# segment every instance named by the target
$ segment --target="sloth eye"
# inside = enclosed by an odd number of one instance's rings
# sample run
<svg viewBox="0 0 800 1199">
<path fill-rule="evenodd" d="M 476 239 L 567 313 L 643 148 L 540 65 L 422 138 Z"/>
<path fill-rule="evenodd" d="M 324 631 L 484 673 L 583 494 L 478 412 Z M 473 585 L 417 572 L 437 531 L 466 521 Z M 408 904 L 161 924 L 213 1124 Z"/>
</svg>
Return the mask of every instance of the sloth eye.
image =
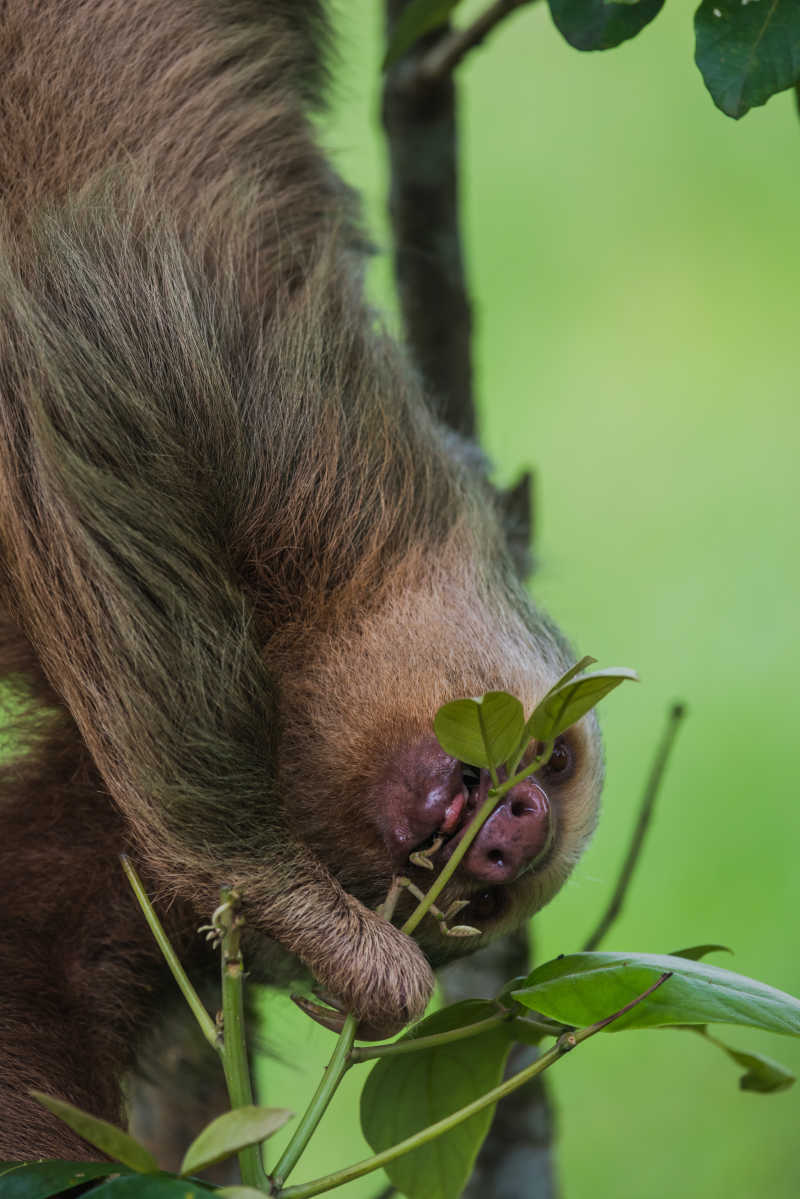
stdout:
<svg viewBox="0 0 800 1199">
<path fill-rule="evenodd" d="M 575 765 L 575 755 L 564 737 L 559 737 L 556 741 L 550 757 L 547 763 L 543 768 L 541 773 L 559 781 L 564 781 L 573 773 Z"/>
</svg>

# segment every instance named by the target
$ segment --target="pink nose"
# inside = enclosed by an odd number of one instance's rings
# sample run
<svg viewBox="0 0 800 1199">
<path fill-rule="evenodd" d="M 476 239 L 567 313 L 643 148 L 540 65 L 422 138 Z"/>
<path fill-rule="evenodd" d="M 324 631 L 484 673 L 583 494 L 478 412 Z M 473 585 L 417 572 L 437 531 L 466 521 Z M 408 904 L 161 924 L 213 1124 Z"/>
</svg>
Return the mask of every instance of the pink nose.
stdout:
<svg viewBox="0 0 800 1199">
<path fill-rule="evenodd" d="M 462 862 L 460 869 L 474 880 L 489 884 L 501 884 L 511 882 L 543 855 L 551 841 L 553 824 L 551 808 L 545 793 L 539 785 L 529 778 L 514 787 L 503 799 L 482 827 Z"/>
</svg>

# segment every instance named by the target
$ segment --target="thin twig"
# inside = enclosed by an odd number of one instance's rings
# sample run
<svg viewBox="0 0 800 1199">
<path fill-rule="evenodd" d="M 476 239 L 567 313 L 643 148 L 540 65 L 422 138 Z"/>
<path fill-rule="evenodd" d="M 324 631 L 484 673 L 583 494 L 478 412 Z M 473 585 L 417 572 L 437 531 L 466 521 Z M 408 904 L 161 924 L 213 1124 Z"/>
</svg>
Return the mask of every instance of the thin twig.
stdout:
<svg viewBox="0 0 800 1199">
<path fill-rule="evenodd" d="M 354 1047 L 350 1052 L 350 1061 L 354 1064 L 376 1059 L 423 1051 L 473 1037 L 494 1029 L 509 1021 L 509 1013 L 499 1012 L 480 1021 L 444 1032 L 423 1037 L 411 1038 L 376 1046 L 364 1046 Z"/>
<path fill-rule="evenodd" d="M 215 1051 L 219 1050 L 216 1028 L 203 1003 L 182 966 L 147 895 L 143 885 L 129 857 L 125 854 L 120 854 L 121 864 L 145 918 L 171 972 L 194 1016 L 206 1040 Z"/>
<path fill-rule="evenodd" d="M 330 1103 L 349 1064 L 349 1056 L 355 1037 L 357 1022 L 353 1015 L 348 1015 L 336 1046 L 317 1089 L 281 1157 L 271 1174 L 273 1193 L 280 1193 L 283 1183 L 300 1158 Z"/>
<path fill-rule="evenodd" d="M 595 949 L 608 932 L 620 913 L 630 885 L 650 824 L 660 787 L 679 727 L 686 713 L 685 705 L 675 704 L 669 714 L 663 737 L 656 753 L 641 803 L 639 814 L 614 892 L 606 910 L 583 946 L 584 953 Z"/>
<path fill-rule="evenodd" d="M 470 51 L 480 45 L 490 32 L 514 11 L 522 6 L 533 2 L 533 0 L 497 0 L 471 24 L 462 29 L 455 29 L 435 44 L 420 60 L 417 68 L 420 80 L 425 84 L 441 81 L 451 73 Z"/>
</svg>

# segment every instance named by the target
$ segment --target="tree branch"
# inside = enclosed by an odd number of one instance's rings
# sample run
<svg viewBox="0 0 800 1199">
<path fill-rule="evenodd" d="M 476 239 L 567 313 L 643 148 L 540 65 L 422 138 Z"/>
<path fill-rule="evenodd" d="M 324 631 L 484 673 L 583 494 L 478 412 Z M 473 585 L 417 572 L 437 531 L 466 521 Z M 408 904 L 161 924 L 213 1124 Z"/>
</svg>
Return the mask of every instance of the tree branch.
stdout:
<svg viewBox="0 0 800 1199">
<path fill-rule="evenodd" d="M 456 64 L 503 17 L 526 0 L 493 4 L 470 29 L 457 34 L 446 27 L 428 36 L 388 70 L 383 93 L 383 118 L 390 163 L 390 214 L 394 241 L 395 271 L 407 342 L 444 422 L 463 436 L 474 437 L 477 426 L 471 369 L 471 309 L 460 239 L 456 89 L 451 73 Z M 556 1191 L 552 1161 L 553 1121 L 543 1080 L 537 1076 L 499 1105 L 464 1199 L 490 1195 L 497 1199 L 554 1199 Z M 447 998 L 496 994 L 511 976 L 529 973 L 529 936 L 524 928 L 486 949 L 470 962 L 449 966 L 444 983 Z M 531 515 L 531 480 L 527 475 L 505 498 L 510 545 L 521 573 L 527 573 Z M 407 0 L 386 0 L 387 24 L 390 33 Z M 514 1051 L 512 1069 L 524 1068 L 534 1056 L 533 1051 L 521 1046 Z"/>
<path fill-rule="evenodd" d="M 686 713 L 684 705 L 677 704 L 671 709 L 661 743 L 657 750 L 641 803 L 639 814 L 614 892 L 607 908 L 596 927 L 583 946 L 584 953 L 595 949 L 606 935 L 620 914 L 626 896 L 648 832 L 659 790 L 680 724 Z"/>
<path fill-rule="evenodd" d="M 387 70 L 383 93 L 382 113 L 390 161 L 390 187 L 389 206 L 395 251 L 395 273 L 407 341 L 443 422 L 463 435 L 472 436 L 477 428 L 472 386 L 471 343 L 472 320 L 461 248 L 458 189 L 456 95 L 454 80 L 449 76 L 421 84 L 417 65 L 448 33 L 447 27 L 423 38 L 413 50 Z M 390 31 L 407 0 L 387 0 L 387 20 Z"/>
<path fill-rule="evenodd" d="M 471 24 L 464 28 L 452 30 L 435 44 L 419 61 L 417 68 L 422 85 L 438 82 L 449 76 L 470 51 L 480 45 L 492 30 L 518 8 L 533 2 L 533 0 L 497 0 Z"/>
</svg>

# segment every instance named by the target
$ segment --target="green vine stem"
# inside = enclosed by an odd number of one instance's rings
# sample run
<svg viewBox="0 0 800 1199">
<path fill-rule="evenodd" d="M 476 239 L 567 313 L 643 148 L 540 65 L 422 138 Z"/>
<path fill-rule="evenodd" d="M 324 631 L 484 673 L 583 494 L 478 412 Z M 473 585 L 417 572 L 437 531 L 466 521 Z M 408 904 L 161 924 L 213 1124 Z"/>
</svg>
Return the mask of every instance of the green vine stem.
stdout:
<svg viewBox="0 0 800 1199">
<path fill-rule="evenodd" d="M 145 918 L 173 976 L 196 1020 L 205 1038 L 216 1051 L 219 1047 L 216 1026 L 184 970 L 145 891 L 137 872 L 127 855 L 122 854 L 119 859 Z"/>
<path fill-rule="evenodd" d="M 499 801 L 516 785 L 545 764 L 550 756 L 554 743 L 551 741 L 546 743 L 543 749 L 524 770 L 489 790 L 488 795 L 468 827 L 464 835 L 448 861 L 417 907 L 402 926 L 402 931 L 409 935 L 414 931 L 451 878 L 482 826 L 490 816 Z"/>
<path fill-rule="evenodd" d="M 348 1015 L 332 1055 L 317 1089 L 276 1166 L 271 1173 L 272 1193 L 283 1195 L 289 1193 L 281 1189 L 284 1182 L 304 1151 L 325 1112 L 349 1065 L 358 1022 L 353 1015 Z"/>
<path fill-rule="evenodd" d="M 239 913 L 239 894 L 232 889 L 223 888 L 221 892 L 221 904 L 212 917 L 212 924 L 221 934 L 221 982 L 223 1019 L 220 1052 L 230 1103 L 232 1109 L 252 1105 L 254 1100 L 247 1055 L 243 991 L 243 963 L 240 945 L 241 931 L 244 922 Z M 250 1145 L 239 1151 L 238 1157 L 243 1185 L 268 1190 L 269 1182 L 263 1166 L 259 1145 Z"/>
<path fill-rule="evenodd" d="M 353 1165 L 315 1180 L 278 1191 L 279 1199 L 307 1199 L 361 1177 L 388 1164 L 400 1156 L 426 1144 L 438 1136 L 451 1130 L 480 1111 L 504 1098 L 548 1068 L 567 1053 L 626 1013 L 649 996 L 671 976 L 669 971 L 661 975 L 651 987 L 615 1013 L 597 1023 L 562 1035 L 551 1050 L 543 1054 L 531 1065 L 471 1103 L 384 1151 Z"/>
<path fill-rule="evenodd" d="M 242 918 L 237 914 L 238 894 L 224 888 L 221 895 L 222 902 L 212 918 L 212 926 L 221 938 L 223 1025 L 222 1036 L 185 972 L 146 893 L 143 885 L 132 863 L 126 855 L 120 855 L 121 864 L 153 935 L 175 980 L 195 1017 L 205 1038 L 220 1057 L 232 1109 L 254 1103 L 247 1059 L 243 995 L 243 966 L 240 948 Z M 249 1146 L 238 1154 L 243 1184 L 268 1192 L 269 1183 L 261 1160 L 259 1146 Z"/>
<path fill-rule="evenodd" d="M 513 1013 L 499 1012 L 475 1023 L 437 1034 L 404 1040 L 382 1045 L 353 1047 L 350 1054 L 350 1063 L 355 1064 L 379 1058 L 397 1056 L 441 1046 L 464 1039 L 479 1035 L 513 1019 Z"/>
</svg>

